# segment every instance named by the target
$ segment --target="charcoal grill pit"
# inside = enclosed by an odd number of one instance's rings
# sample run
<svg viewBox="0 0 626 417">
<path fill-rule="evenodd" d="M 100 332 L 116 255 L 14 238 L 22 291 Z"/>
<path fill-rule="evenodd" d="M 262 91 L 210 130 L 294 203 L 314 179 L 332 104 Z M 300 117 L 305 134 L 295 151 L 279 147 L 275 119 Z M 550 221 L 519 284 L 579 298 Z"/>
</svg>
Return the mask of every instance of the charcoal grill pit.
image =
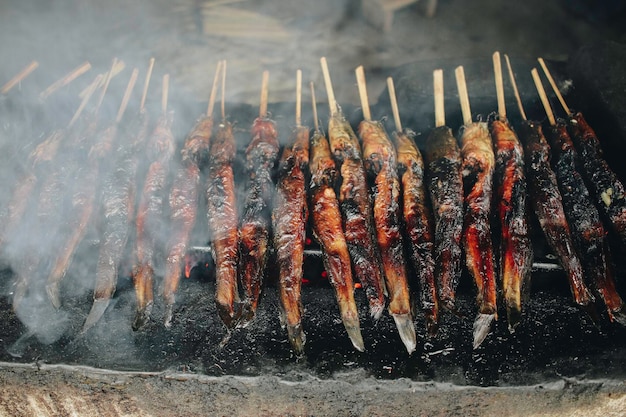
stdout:
<svg viewBox="0 0 626 417">
<path fill-rule="evenodd" d="M 137 333 L 130 329 L 136 303 L 130 277 L 121 275 L 113 302 L 100 322 L 85 334 L 79 334 L 93 298 L 78 276 L 84 272 L 74 270 L 62 284 L 62 315 L 44 307 L 35 313 L 51 319 L 63 336 L 48 341 L 46 328 L 33 332 L 16 317 L 7 298 L 0 300 L 0 331 L 4 348 L 0 353 L 0 380 L 6 381 L 4 392 L 10 394 L 24 383 L 39 399 L 51 394 L 47 381 L 79 378 L 74 382 L 66 382 L 63 389 L 80 397 L 91 391 L 121 389 L 103 397 L 120 399 L 120 410 L 138 414 L 150 408 L 148 399 L 157 397 L 171 386 L 183 398 L 207 394 L 214 402 L 198 400 L 198 407 L 205 412 L 225 413 L 225 398 L 237 398 L 252 408 L 254 398 L 267 396 L 263 403 L 268 415 L 312 413 L 313 408 L 298 408 L 302 404 L 318 404 L 321 414 L 333 413 L 318 400 L 326 395 L 338 402 L 333 410 L 360 413 L 375 410 L 382 416 L 380 389 L 393 398 L 414 394 L 405 411 L 411 411 L 420 399 L 424 410 L 434 410 L 451 401 L 467 405 L 479 402 L 471 396 L 497 397 L 504 387 L 514 387 L 511 404 L 491 402 L 492 412 L 523 403 L 522 397 L 539 398 L 551 405 L 570 399 L 574 404 L 591 404 L 596 397 L 623 394 L 624 389 L 620 382 L 626 375 L 626 329 L 603 319 L 599 328 L 573 304 L 566 279 L 546 253 L 535 226 L 538 258 L 533 276 L 532 290 L 521 324 L 510 334 L 503 311 L 481 348 L 472 350 L 472 320 L 475 313 L 475 291 L 469 276 L 462 276 L 457 305 L 464 317 L 443 314 L 437 339 L 427 339 L 422 313 L 415 314 L 418 341 L 417 352 L 408 357 L 391 318 L 386 312 L 376 324 L 368 316 L 365 295 L 358 288 L 356 297 L 366 350 L 363 354 L 354 350 L 341 323 L 332 288 L 320 277 L 323 270 L 317 248 L 309 246 L 305 263 L 304 308 L 303 325 L 307 338 L 304 357 L 294 357 L 285 332 L 280 326 L 277 291 L 271 269 L 255 320 L 245 328 L 228 331 L 221 323 L 215 307 L 210 256 L 202 260 L 189 279 L 182 279 L 172 329 L 163 328 L 163 305 L 157 300 L 149 324 Z M 416 98 L 407 95 L 403 105 L 405 125 L 427 132 L 431 122 L 430 100 L 416 100 L 412 111 L 407 103 Z M 176 137 L 182 139 L 204 107 L 204 103 L 191 103 L 177 96 L 172 105 L 176 111 Z M 236 134 L 240 150 L 247 144 L 249 126 L 257 111 L 249 105 L 227 105 L 230 119 L 237 122 Z M 294 103 L 280 103 L 270 106 L 284 141 L 290 132 Z M 465 64 L 467 74 L 480 74 L 485 84 L 490 73 L 484 69 L 484 63 L 442 62 L 447 74 L 457 64 Z M 460 116 L 452 88 L 447 88 L 448 125 L 460 126 Z M 487 114 L 495 108 L 495 98 L 491 95 L 471 100 L 475 112 Z M 292 408 L 272 408 L 271 399 L 288 393 L 297 399 Z M 436 68 L 429 63 L 419 63 L 418 68 L 399 68 L 397 80 L 411 73 L 417 80 L 421 70 Z M 0 294 L 11 294 L 12 272 L 6 268 L 0 275 Z M 375 117 L 390 113 L 385 92 L 373 110 Z M 96 242 L 88 239 L 79 248 L 84 253 L 93 253 Z M 355 125 L 360 115 L 356 108 L 343 107 Z M 618 291 L 626 295 L 624 272 L 618 273 Z M 535 99 L 525 103 L 531 114 L 539 108 Z M 196 231 L 206 231 L 205 217 L 200 215 Z M 529 65 L 514 61 L 517 71 L 525 71 Z M 553 63 L 559 75 L 563 79 L 564 66 Z M 491 391 L 481 391 L 475 386 L 499 386 Z M 96 406 L 106 403 L 96 398 L 87 403 Z M 87 268 L 95 266 L 96 258 L 83 264 Z M 28 375 L 41 379 L 36 383 L 28 382 Z M 346 393 L 353 391 L 358 394 L 351 401 Z M 513 104 L 507 103 L 511 114 L 515 113 Z M 207 248 L 200 247 L 195 250 L 201 255 Z M 626 265 L 619 265 L 618 271 L 626 271 Z M 477 89 L 469 79 L 470 91 Z M 453 412 L 451 406 L 442 412 Z M 576 400 L 574 392 L 582 393 Z"/>
</svg>

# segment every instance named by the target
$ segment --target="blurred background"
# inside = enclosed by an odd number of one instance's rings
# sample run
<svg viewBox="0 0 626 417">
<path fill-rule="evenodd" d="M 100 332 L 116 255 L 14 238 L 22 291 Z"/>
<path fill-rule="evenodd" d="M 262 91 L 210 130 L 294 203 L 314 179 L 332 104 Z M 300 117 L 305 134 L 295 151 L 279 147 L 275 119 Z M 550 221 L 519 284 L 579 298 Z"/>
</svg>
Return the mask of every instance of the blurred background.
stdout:
<svg viewBox="0 0 626 417">
<path fill-rule="evenodd" d="M 262 70 L 270 70 L 270 101 L 293 101 L 296 68 L 303 68 L 305 82 L 311 80 L 321 84 L 320 57 L 327 56 L 339 103 L 357 104 L 358 98 L 353 68 L 364 64 L 371 97 L 375 97 L 384 89 L 384 80 L 396 66 L 411 62 L 436 62 L 443 59 L 472 58 L 488 60 L 494 50 L 499 50 L 513 57 L 534 59 L 538 56 L 553 60 L 565 60 L 583 44 L 603 39 L 626 42 L 623 0 L 528 0 L 521 2 L 490 0 L 298 0 L 139 0 L 133 1 L 59 0 L 43 2 L 36 0 L 1 0 L 0 5 L 0 85 L 35 58 L 41 65 L 28 82 L 46 86 L 85 60 L 104 70 L 115 55 L 132 67 L 146 68 L 149 57 L 156 57 L 155 74 L 170 72 L 174 88 L 191 100 L 207 100 L 216 62 L 222 59 L 228 59 L 228 100 L 257 104 Z M 318 99 L 326 100 L 323 92 Z"/>
</svg>

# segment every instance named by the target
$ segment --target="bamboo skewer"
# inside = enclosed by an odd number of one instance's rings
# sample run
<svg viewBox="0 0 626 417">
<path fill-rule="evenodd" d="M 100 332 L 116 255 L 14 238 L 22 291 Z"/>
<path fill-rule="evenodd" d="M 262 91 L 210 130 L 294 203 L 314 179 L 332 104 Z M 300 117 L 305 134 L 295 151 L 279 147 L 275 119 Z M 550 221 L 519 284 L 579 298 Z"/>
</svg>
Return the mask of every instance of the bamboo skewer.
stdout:
<svg viewBox="0 0 626 417">
<path fill-rule="evenodd" d="M 456 80 L 463 118 L 464 125 L 468 126 L 472 123 L 472 119 L 470 106 L 469 99 L 465 77 L 463 66 L 456 67 L 455 74 Z"/>
<path fill-rule="evenodd" d="M 393 117 L 394 117 L 395 128 L 397 132 L 402 132 L 402 128 L 398 105 L 397 100 L 394 83 L 392 77 L 387 77 L 387 83 L 390 99 Z"/>
<path fill-rule="evenodd" d="M 125 67 L 125 63 L 122 61 L 118 60 L 112 72 L 112 78 L 118 75 Z M 104 72 L 106 73 L 99 74 L 102 76 L 99 83 L 96 88 L 100 87 L 104 84 L 108 72 Z M 84 97 L 87 93 L 89 86 L 88 86 L 79 93 L 79 98 L 83 99 Z"/>
<path fill-rule="evenodd" d="M 144 87 L 142 92 L 142 96 L 140 104 L 140 111 L 144 109 L 149 85 L 155 61 L 155 59 L 150 57 L 149 64 L 144 83 Z"/>
<path fill-rule="evenodd" d="M 223 61 L 219 61 L 217 65 L 211 90 L 208 104 L 207 113 L 206 113 L 208 117 L 212 117 L 217 91 L 217 85 L 219 78 L 220 72 L 224 63 Z"/>
<path fill-rule="evenodd" d="M 262 79 L 262 83 L 260 100 L 259 113 L 260 118 L 267 118 L 268 95 L 269 71 L 263 71 Z"/>
<path fill-rule="evenodd" d="M 555 81 L 547 67 L 543 59 L 544 58 L 539 57 L 538 60 L 553 90 L 567 115 L 571 115 L 572 113 L 570 109 L 567 105 L 562 95 L 555 82 Z"/>
<path fill-rule="evenodd" d="M 225 59 L 222 62 L 222 69 L 221 67 L 222 75 L 221 96 L 221 116 L 223 121 L 227 120 L 226 119 L 225 114 L 225 99 L 226 77 L 226 68 L 227 63 Z"/>
<path fill-rule="evenodd" d="M 335 97 L 331 79 L 329 73 L 327 62 L 325 57 L 320 58 L 320 62 L 322 69 L 324 80 L 328 98 L 328 102 L 330 110 L 331 117 L 335 115 L 339 112 L 339 109 Z"/>
<path fill-rule="evenodd" d="M 320 131 L 319 126 L 318 116 L 317 109 L 315 92 L 314 83 L 310 81 L 310 87 L 312 102 L 312 108 L 314 123 L 315 131 L 318 132 Z"/>
<path fill-rule="evenodd" d="M 512 86 L 514 91 L 514 95 L 516 99 L 519 111 L 523 120 L 527 120 L 527 117 L 523 107 L 522 101 L 520 96 L 515 77 L 509 58 L 507 54 L 504 55 L 506 61 L 509 75 Z"/>
<path fill-rule="evenodd" d="M 497 50 L 492 56 L 495 78 L 496 91 L 497 95 L 498 110 L 498 114 L 501 119 L 504 120 L 506 119 L 506 108 L 504 90 L 503 81 L 501 59 L 500 54 Z"/>
<path fill-rule="evenodd" d="M 68 125 L 68 128 L 71 128 L 75 123 L 86 106 L 91 97 L 96 90 L 100 83 L 104 75 L 100 74 L 95 77 L 93 82 L 87 87 L 86 92 L 77 110 Z"/>
<path fill-rule="evenodd" d="M 95 113 L 97 113 L 102 104 L 111 79 L 112 79 L 113 69 L 115 67 L 117 60 L 117 58 L 113 58 L 113 60 L 111 70 L 107 73 L 105 82 L 99 99 L 95 109 Z"/>
<path fill-rule="evenodd" d="M 540 79 L 537 69 L 533 68 L 531 72 L 535 86 L 538 92 L 549 121 L 551 126 L 556 126 L 556 121 L 552 110 L 547 96 Z"/>
<path fill-rule="evenodd" d="M 302 85 L 302 72 L 299 68 L 296 73 L 296 112 L 295 117 L 296 127 L 301 127 L 301 107 Z"/>
<path fill-rule="evenodd" d="M 2 87 L 0 90 L 0 94 L 6 94 L 16 85 L 22 81 L 32 73 L 39 65 L 38 61 L 33 61 L 25 67 L 6 83 Z"/>
<path fill-rule="evenodd" d="M 162 86 L 162 96 L 161 105 L 162 113 L 164 116 L 167 112 L 167 110 L 169 91 L 169 82 L 170 78 L 169 74 L 165 74 L 163 77 Z"/>
<path fill-rule="evenodd" d="M 69 84 L 77 78 L 91 69 L 91 64 L 87 61 L 86 61 L 52 84 L 39 94 L 40 99 L 45 100 L 49 96 L 58 90 Z"/>
<path fill-rule="evenodd" d="M 435 127 L 440 127 L 445 126 L 445 115 L 444 94 L 443 73 L 443 69 L 438 69 L 433 72 L 434 92 L 435 116 Z"/>
<path fill-rule="evenodd" d="M 371 121 L 371 115 L 367 92 L 364 70 L 363 66 L 358 66 L 355 71 L 360 99 L 364 119 L 367 121 Z"/>
<path fill-rule="evenodd" d="M 120 123 L 127 107 L 131 94 L 136 82 L 138 75 L 138 70 L 136 67 L 132 72 L 119 109 L 115 121 L 118 125 Z"/>
</svg>

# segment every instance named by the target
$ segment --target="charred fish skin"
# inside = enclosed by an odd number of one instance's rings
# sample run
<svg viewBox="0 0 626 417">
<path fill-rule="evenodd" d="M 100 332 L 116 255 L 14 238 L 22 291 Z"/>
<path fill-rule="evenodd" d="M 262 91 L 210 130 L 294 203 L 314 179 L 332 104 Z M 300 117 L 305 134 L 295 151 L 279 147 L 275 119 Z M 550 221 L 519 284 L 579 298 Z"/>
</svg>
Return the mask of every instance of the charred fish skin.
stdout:
<svg viewBox="0 0 626 417">
<path fill-rule="evenodd" d="M 165 218 L 163 218 L 164 194 L 171 160 L 175 152 L 175 142 L 171 128 L 173 121 L 173 112 L 169 112 L 158 119 L 148 144 L 148 152 L 150 163 L 141 194 L 136 217 L 136 264 L 133 270 L 133 279 L 137 301 L 136 315 L 133 324 L 133 329 L 138 331 L 149 319 L 154 299 L 153 290 L 156 265 L 156 256 L 163 251 L 163 245 L 162 238 Z"/>
<path fill-rule="evenodd" d="M 19 254 L 19 264 L 33 263 L 25 269 L 31 271 L 27 274 L 17 273 L 15 289 L 13 296 L 13 309 L 17 310 L 22 300 L 26 295 L 34 281 L 45 283 L 48 266 L 54 256 L 53 251 L 60 243 L 59 239 L 62 234 L 62 225 L 63 215 L 67 210 L 71 202 L 72 182 L 76 175 L 80 171 L 82 159 L 86 153 L 86 143 L 94 136 L 96 127 L 95 118 L 92 117 L 85 125 L 73 130 L 62 144 L 57 158 L 49 165 L 50 169 L 42 179 L 36 204 L 34 223 L 40 240 L 35 244 L 31 242 L 31 247 L 25 250 L 28 254 L 27 258 Z M 17 267 L 18 271 L 22 271 L 23 267 Z"/>
<path fill-rule="evenodd" d="M 246 191 L 240 228 L 240 251 L 239 274 L 244 294 L 244 303 L 243 320 L 247 322 L 253 318 L 258 304 L 267 258 L 270 239 L 271 215 L 271 206 L 274 190 L 274 185 L 271 174 L 278 157 L 279 148 L 278 135 L 275 122 L 268 118 L 256 118 L 251 129 L 252 139 L 246 150 Z"/>
<path fill-rule="evenodd" d="M 348 245 L 343 232 L 339 203 L 334 188 L 337 173 L 335 163 L 332 159 L 328 142 L 321 133 L 317 132 L 311 137 L 310 160 L 311 179 L 309 187 L 310 213 L 314 238 L 318 241 L 322 250 L 324 265 L 335 291 L 343 324 L 354 347 L 361 352 L 365 350 L 360 328 L 360 324 L 354 296 L 354 286 Z"/>
<path fill-rule="evenodd" d="M 95 210 L 97 195 L 97 185 L 99 178 L 101 165 L 110 154 L 117 136 L 117 126 L 114 124 L 99 132 L 87 156 L 88 164 L 79 168 L 75 177 L 70 206 L 66 216 L 64 230 L 67 230 L 67 234 L 63 236 L 60 246 L 60 252 L 53 262 L 53 266 L 47 277 L 47 290 L 48 296 L 54 307 L 59 308 L 61 304 L 59 293 L 59 285 L 66 274 L 71 263 L 76 249 L 86 234 Z"/>
<path fill-rule="evenodd" d="M 530 231 L 527 212 L 527 190 L 523 148 L 517 136 L 506 120 L 494 120 L 491 125 L 491 132 L 495 147 L 495 166 L 494 179 L 496 192 L 495 196 L 501 234 L 501 243 L 499 252 L 500 266 L 500 280 L 502 287 L 504 301 L 506 306 L 509 329 L 513 330 L 520 321 L 522 312 L 522 303 L 529 293 L 533 256 L 533 250 L 530 238 Z"/>
<path fill-rule="evenodd" d="M 6 210 L 0 223 L 0 249 L 3 249 L 6 242 L 13 236 L 21 221 L 37 186 L 39 178 L 46 174 L 48 165 L 51 165 L 56 156 L 61 143 L 67 135 L 66 131 L 61 129 L 53 131 L 42 143 L 41 142 L 29 156 L 29 162 L 30 170 L 21 177 L 12 192 L 12 196 L 8 203 Z"/>
<path fill-rule="evenodd" d="M 210 147 L 210 156 L 206 187 L 207 207 L 207 218 L 210 236 L 215 256 L 216 287 L 215 298 L 218 312 L 223 322 L 229 327 L 234 327 L 240 315 L 239 295 L 237 281 L 237 270 L 239 258 L 239 241 L 238 216 L 236 202 L 234 177 L 232 163 L 235 157 L 236 147 L 231 124 L 224 121 L 218 128 Z"/>
<path fill-rule="evenodd" d="M 410 355 L 416 348 L 416 339 L 411 310 L 410 294 L 407 277 L 400 217 L 400 184 L 397 174 L 397 159 L 394 147 L 380 123 L 372 121 L 362 121 L 357 129 L 363 145 L 364 168 L 371 179 L 374 200 L 373 211 L 378 245 L 381 255 L 386 284 L 390 298 L 388 309 L 396 322 L 402 339 Z"/>
<path fill-rule="evenodd" d="M 553 154 L 553 163 L 563 201 L 566 217 L 571 229 L 574 246 L 579 255 L 587 281 L 606 305 L 608 314 L 611 321 L 617 319 L 620 323 L 625 321 L 623 301 L 617 292 L 608 260 L 608 244 L 605 231 L 598 210 L 592 202 L 589 192 L 581 175 L 577 170 L 578 162 L 578 156 L 573 143 L 567 131 L 566 123 L 559 122 L 556 126 L 551 126 L 547 129 Z"/>
<path fill-rule="evenodd" d="M 198 200 L 199 200 L 200 170 L 196 164 L 189 164 L 188 166 L 179 168 L 176 172 L 168 199 L 170 211 L 170 226 L 171 234 L 167 244 L 168 250 L 166 260 L 162 293 L 166 308 L 164 324 L 167 328 L 171 327 L 173 316 L 173 309 L 176 302 L 176 293 L 180 282 L 181 272 L 191 233 L 196 221 Z"/>
<path fill-rule="evenodd" d="M 461 240 L 463 221 L 463 183 L 461 173 L 461 155 L 457 142 L 449 128 L 442 126 L 434 129 L 428 139 L 425 153 L 427 166 L 427 183 L 434 215 L 435 225 L 434 251 L 435 255 L 435 274 L 440 305 L 450 311 L 455 312 L 455 300 L 456 290 L 461 273 Z"/>
<path fill-rule="evenodd" d="M 306 225 L 308 218 L 308 209 L 306 187 L 308 173 L 309 151 L 309 129 L 305 127 L 299 127 L 294 130 L 289 145 L 285 146 L 279 164 L 277 185 L 272 216 L 273 235 L 279 273 L 279 292 L 282 308 L 282 315 L 284 323 L 287 329 L 290 342 L 296 353 L 301 354 L 306 340 L 301 321 L 303 313 L 301 290 L 303 274 L 304 250 L 306 235 Z"/>
<path fill-rule="evenodd" d="M 164 325 L 168 328 L 172 326 L 173 310 L 176 299 L 175 295 L 180 282 L 181 272 L 191 233 L 196 221 L 199 200 L 201 171 L 208 160 L 210 142 L 213 126 L 213 117 L 204 116 L 198 120 L 187 137 L 181 151 L 181 166 L 177 169 L 172 184 L 168 200 L 170 211 L 170 227 L 171 233 L 167 245 L 167 253 L 162 293 L 166 306 Z"/>
<path fill-rule="evenodd" d="M 465 126 L 461 138 L 462 145 L 461 150 L 462 162 L 461 169 L 464 185 L 464 212 L 463 242 L 467 267 L 477 286 L 477 303 L 479 307 L 478 316 L 474 324 L 474 348 L 477 348 L 488 335 L 491 322 L 497 318 L 496 289 L 493 249 L 490 224 L 494 167 L 495 159 L 487 123 L 479 122 Z"/>
<path fill-rule="evenodd" d="M 202 116 L 196 123 L 191 131 L 186 138 L 181 154 L 182 161 L 184 165 L 194 164 L 202 170 L 208 162 L 209 156 L 209 150 L 211 134 L 214 122 L 212 117 L 206 116 Z"/>
<path fill-rule="evenodd" d="M 582 171 L 594 195 L 596 203 L 601 211 L 609 220 L 611 228 L 621 240 L 622 247 L 626 247 L 626 189 L 622 183 L 603 157 L 600 141 L 594 131 L 584 118 L 579 112 L 572 115 L 569 122 L 571 137 L 580 155 Z"/>
<path fill-rule="evenodd" d="M 398 171 L 402 188 L 402 219 L 404 224 L 410 257 L 417 275 L 420 288 L 419 292 L 422 309 L 424 313 L 428 333 L 432 338 L 436 335 L 438 328 L 438 302 L 434 271 L 435 265 L 433 254 L 434 239 L 433 224 L 425 187 L 425 170 L 423 158 L 411 135 L 406 132 L 396 132 L 393 136 L 397 151 Z"/>
<path fill-rule="evenodd" d="M 385 296 L 387 291 L 385 286 L 381 256 L 376 244 L 371 200 L 368 190 L 361 152 L 360 144 L 350 125 L 342 114 L 331 116 L 329 123 L 329 138 L 330 148 L 339 169 L 341 179 L 338 188 L 339 192 L 338 196 L 343 222 L 343 228 L 357 278 L 363 284 L 369 303 L 371 316 L 376 320 L 381 316 L 385 306 Z"/>
<path fill-rule="evenodd" d="M 118 150 L 118 157 L 113 171 L 109 173 L 104 182 L 101 198 L 102 211 L 104 224 L 102 233 L 96 272 L 96 282 L 93 296 L 94 302 L 83 326 L 82 333 L 86 332 L 98 322 L 104 313 L 116 289 L 118 276 L 118 267 L 126 247 L 134 214 L 136 194 L 136 176 L 139 163 L 139 151 L 148 134 L 148 117 L 146 111 L 141 111 L 136 121 L 136 125 L 131 127 L 132 136 L 129 143 L 122 143 Z"/>
<path fill-rule="evenodd" d="M 532 206 L 549 245 L 555 251 L 558 258 L 567 275 L 575 302 L 593 316 L 593 297 L 584 283 L 582 266 L 574 248 L 571 232 L 565 216 L 561 195 L 558 189 L 556 176 L 550 165 L 550 148 L 539 123 L 529 121 L 521 124 L 520 129 L 520 135 L 523 139 L 526 163 L 528 188 Z"/>
</svg>

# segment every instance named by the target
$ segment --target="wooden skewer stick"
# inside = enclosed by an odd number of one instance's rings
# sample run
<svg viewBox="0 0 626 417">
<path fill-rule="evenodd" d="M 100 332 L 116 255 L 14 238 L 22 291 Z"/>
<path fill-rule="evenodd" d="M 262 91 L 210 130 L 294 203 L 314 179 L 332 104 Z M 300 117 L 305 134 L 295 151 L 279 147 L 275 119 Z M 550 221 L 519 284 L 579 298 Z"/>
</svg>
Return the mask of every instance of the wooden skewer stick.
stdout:
<svg viewBox="0 0 626 417">
<path fill-rule="evenodd" d="M 58 90 L 67 85 L 73 81 L 77 78 L 91 69 L 91 64 L 87 61 L 86 61 L 52 84 L 50 86 L 40 93 L 40 99 L 44 100 L 49 96 Z"/>
<path fill-rule="evenodd" d="M 455 74 L 456 80 L 464 123 L 466 126 L 471 124 L 472 122 L 471 112 L 468 94 L 464 71 L 463 66 L 456 67 Z"/>
<path fill-rule="evenodd" d="M 169 92 L 169 84 L 170 78 L 169 74 L 165 74 L 163 77 L 162 84 L 162 97 L 161 104 L 162 112 L 164 115 L 167 113 L 167 109 Z"/>
<path fill-rule="evenodd" d="M 127 107 L 132 91 L 134 88 L 138 75 L 138 69 L 134 68 L 131 74 L 131 76 L 126 89 L 115 120 L 118 124 L 120 123 Z"/>
<path fill-rule="evenodd" d="M 444 96 L 443 69 L 438 69 L 433 71 L 434 93 L 435 115 L 435 126 L 438 127 L 445 126 L 445 115 Z"/>
<path fill-rule="evenodd" d="M 144 83 L 140 105 L 140 110 L 141 112 L 145 108 L 145 104 L 149 85 L 152 74 L 155 61 L 155 58 L 150 58 L 149 63 L 149 64 Z"/>
<path fill-rule="evenodd" d="M 503 81 L 501 59 L 500 54 L 497 50 L 492 56 L 494 69 L 496 90 L 497 96 L 498 110 L 498 114 L 501 119 L 506 119 L 506 108 L 504 90 Z"/>
<path fill-rule="evenodd" d="M 328 102 L 330 110 L 330 115 L 333 116 L 340 111 L 339 110 L 335 97 L 331 79 L 329 74 L 328 65 L 325 57 L 321 57 L 320 60 L 326 89 L 328 98 Z"/>
<path fill-rule="evenodd" d="M 539 57 L 538 60 L 551 86 L 563 108 L 568 115 L 572 114 L 571 110 L 567 105 L 562 95 L 555 82 L 555 81 L 547 67 L 543 59 L 544 58 Z"/>
<path fill-rule="evenodd" d="M 226 60 L 222 60 L 222 66 L 221 70 L 222 74 L 221 98 L 221 112 L 222 120 L 224 121 L 226 120 L 225 113 L 225 98 L 226 76 L 226 72 L 227 64 Z"/>
<path fill-rule="evenodd" d="M 313 82 L 310 82 L 310 87 L 312 102 L 312 108 L 314 123 L 315 131 L 319 133 L 319 126 L 318 115 L 317 111 L 316 100 L 314 84 Z"/>
<path fill-rule="evenodd" d="M 369 103 L 367 93 L 366 83 L 364 70 L 363 66 L 358 66 L 355 71 L 359 93 L 363 116 L 366 121 L 371 121 L 371 115 Z"/>
<path fill-rule="evenodd" d="M 260 99 L 259 116 L 261 118 L 267 118 L 268 96 L 269 74 L 267 70 L 263 72 L 262 78 L 261 95 Z"/>
<path fill-rule="evenodd" d="M 122 60 L 118 60 L 113 70 L 112 74 L 112 78 L 118 75 L 125 68 L 125 64 Z M 83 99 L 86 94 L 87 94 L 89 87 L 90 86 L 88 86 L 79 93 L 79 98 Z M 104 83 L 106 79 L 107 72 L 103 73 L 99 75 L 102 75 L 100 83 L 97 87 L 101 87 Z"/>
<path fill-rule="evenodd" d="M 220 72 L 223 65 L 223 61 L 219 61 L 217 65 L 211 90 L 208 104 L 207 113 L 207 117 L 212 117 L 217 91 L 217 85 L 219 78 Z"/>
<path fill-rule="evenodd" d="M 538 92 L 549 121 L 552 126 L 556 125 L 556 121 L 548 99 L 548 98 L 544 89 L 537 70 L 536 68 L 532 68 L 531 72 L 536 88 Z"/>
<path fill-rule="evenodd" d="M 95 77 L 93 82 L 87 87 L 86 92 L 77 110 L 68 125 L 68 128 L 71 128 L 75 123 L 86 106 L 91 97 L 96 90 L 100 84 L 103 77 L 104 77 L 101 73 Z"/>
<path fill-rule="evenodd" d="M 527 118 L 517 86 L 514 73 L 511 66 L 509 58 L 506 53 L 504 56 L 507 64 L 510 80 L 512 85 L 519 110 L 523 120 L 527 120 Z"/>
<path fill-rule="evenodd" d="M 301 107 L 302 85 L 302 72 L 299 68 L 296 73 L 296 112 L 295 117 L 296 127 L 301 127 Z"/>
<path fill-rule="evenodd" d="M 38 61 L 33 61 L 25 67 L 6 83 L 2 87 L 0 90 L 0 94 L 6 94 L 16 85 L 22 81 L 36 69 L 39 65 Z"/>
<path fill-rule="evenodd" d="M 113 68 L 115 67 L 117 60 L 117 58 L 113 58 L 112 66 L 110 71 L 108 72 L 106 76 L 106 80 L 101 93 L 100 97 L 96 106 L 95 112 L 97 113 L 103 102 L 104 98 L 112 77 L 113 72 Z"/>
<path fill-rule="evenodd" d="M 395 124 L 396 129 L 397 133 L 402 131 L 402 127 L 397 100 L 394 83 L 392 77 L 387 77 L 387 83 L 390 99 L 391 106 Z"/>
</svg>

